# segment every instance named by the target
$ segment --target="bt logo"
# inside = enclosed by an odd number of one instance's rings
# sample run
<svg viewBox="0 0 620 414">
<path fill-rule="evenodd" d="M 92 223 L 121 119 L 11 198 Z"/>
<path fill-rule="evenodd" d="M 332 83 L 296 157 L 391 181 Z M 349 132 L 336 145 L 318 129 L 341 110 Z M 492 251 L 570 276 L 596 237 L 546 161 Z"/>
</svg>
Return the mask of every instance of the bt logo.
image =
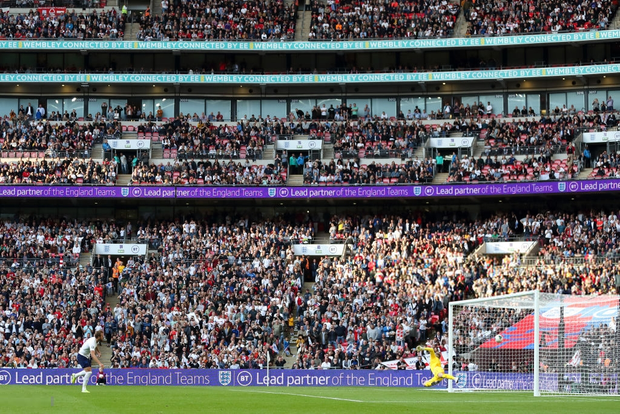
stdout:
<svg viewBox="0 0 620 414">
<path fill-rule="evenodd" d="M 11 373 L 6 370 L 1 370 L 0 373 L 0 385 L 6 385 L 10 383 L 11 379 Z"/>
<path fill-rule="evenodd" d="M 242 386 L 246 386 L 250 385 L 252 381 L 252 377 L 250 373 L 246 371 L 242 371 L 238 373 L 237 377 L 237 381 L 238 385 Z"/>
</svg>

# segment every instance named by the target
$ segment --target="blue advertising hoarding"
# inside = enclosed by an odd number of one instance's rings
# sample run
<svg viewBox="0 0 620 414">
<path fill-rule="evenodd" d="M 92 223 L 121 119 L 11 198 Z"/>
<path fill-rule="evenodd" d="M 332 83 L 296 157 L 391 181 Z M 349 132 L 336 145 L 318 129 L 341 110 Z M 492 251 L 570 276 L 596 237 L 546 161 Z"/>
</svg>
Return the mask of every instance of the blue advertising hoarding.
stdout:
<svg viewBox="0 0 620 414">
<path fill-rule="evenodd" d="M 198 369 L 129 369 L 106 369 L 107 385 L 116 386 L 226 386 L 237 387 L 260 386 L 313 387 L 406 387 L 411 388 L 420 387 L 433 376 L 430 370 L 271 370 L 268 375 L 267 370 L 220 370 Z M 455 389 L 522 391 L 533 391 L 533 374 L 471 371 L 454 373 L 459 379 Z M 76 369 L 6 369 L 0 369 L 0 386 L 17 385 L 71 385 L 71 373 L 77 373 Z M 618 374 L 608 374 L 592 373 L 586 377 L 578 373 L 562 373 L 564 391 L 569 391 L 569 387 L 586 383 L 604 386 L 607 393 L 618 394 Z M 541 392 L 558 392 L 559 383 L 557 374 L 541 374 L 539 384 Z M 446 388 L 445 380 L 434 388 Z M 90 380 L 90 384 L 95 385 L 96 377 L 94 374 Z"/>
<path fill-rule="evenodd" d="M 451 197 L 535 195 L 554 194 L 609 192 L 620 190 L 620 179 L 607 179 L 601 180 L 545 181 L 502 183 L 411 185 L 342 186 L 338 185 L 322 186 L 282 186 L 278 187 L 260 186 L 249 187 L 199 186 L 132 186 L 42 185 L 0 185 L 0 198 L 132 198 L 191 199 L 318 199 L 406 198 Z"/>
</svg>

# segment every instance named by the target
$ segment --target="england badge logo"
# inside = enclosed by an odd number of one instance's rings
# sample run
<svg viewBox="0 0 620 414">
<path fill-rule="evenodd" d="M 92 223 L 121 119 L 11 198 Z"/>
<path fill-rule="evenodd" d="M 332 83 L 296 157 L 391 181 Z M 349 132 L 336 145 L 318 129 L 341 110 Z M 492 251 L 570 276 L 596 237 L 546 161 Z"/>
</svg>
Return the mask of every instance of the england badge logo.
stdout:
<svg viewBox="0 0 620 414">
<path fill-rule="evenodd" d="M 422 192 L 422 188 L 418 186 L 417 186 L 415 187 L 414 188 L 414 195 L 416 196 L 420 196 L 421 192 Z"/>
<path fill-rule="evenodd" d="M 232 376 L 230 371 L 220 371 L 219 374 L 219 381 L 222 386 L 226 386 L 230 384 L 232 379 Z"/>
<path fill-rule="evenodd" d="M 121 188 L 121 193 L 123 197 L 127 197 L 129 194 L 129 188 L 125 187 L 123 188 Z"/>
<path fill-rule="evenodd" d="M 558 185 L 558 189 L 560 192 L 564 192 L 566 189 L 566 183 L 564 182 L 559 182 Z"/>
</svg>

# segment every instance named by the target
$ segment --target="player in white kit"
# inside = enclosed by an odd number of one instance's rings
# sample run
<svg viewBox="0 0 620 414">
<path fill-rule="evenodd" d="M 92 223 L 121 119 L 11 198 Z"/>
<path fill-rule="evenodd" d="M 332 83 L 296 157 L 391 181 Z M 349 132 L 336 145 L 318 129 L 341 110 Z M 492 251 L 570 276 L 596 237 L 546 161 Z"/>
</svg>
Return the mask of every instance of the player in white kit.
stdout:
<svg viewBox="0 0 620 414">
<path fill-rule="evenodd" d="M 76 374 L 72 374 L 71 381 L 74 384 L 79 377 L 84 377 L 82 387 L 82 393 L 89 393 L 86 387 L 89 380 L 92 374 L 91 359 L 98 363 L 100 371 L 104 368 L 104 366 L 97 356 L 97 346 L 103 341 L 104 337 L 103 331 L 97 331 L 94 336 L 85 341 L 79 351 L 77 357 L 78 362 L 83 369 L 82 371 Z"/>
</svg>

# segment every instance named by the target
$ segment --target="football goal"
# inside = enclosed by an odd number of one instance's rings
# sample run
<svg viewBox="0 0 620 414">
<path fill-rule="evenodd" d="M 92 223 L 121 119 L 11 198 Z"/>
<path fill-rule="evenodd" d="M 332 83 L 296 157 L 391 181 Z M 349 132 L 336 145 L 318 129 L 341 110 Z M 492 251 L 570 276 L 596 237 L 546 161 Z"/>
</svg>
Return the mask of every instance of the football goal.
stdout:
<svg viewBox="0 0 620 414">
<path fill-rule="evenodd" d="M 550 394 L 595 395 L 619 395 L 620 351 L 620 333 L 617 327 L 620 311 L 619 296 L 578 296 L 551 294 L 530 291 L 522 293 L 454 302 L 449 304 L 449 349 L 448 372 L 458 378 L 457 384 L 449 382 L 448 391 L 532 391 L 536 396 Z"/>
</svg>

